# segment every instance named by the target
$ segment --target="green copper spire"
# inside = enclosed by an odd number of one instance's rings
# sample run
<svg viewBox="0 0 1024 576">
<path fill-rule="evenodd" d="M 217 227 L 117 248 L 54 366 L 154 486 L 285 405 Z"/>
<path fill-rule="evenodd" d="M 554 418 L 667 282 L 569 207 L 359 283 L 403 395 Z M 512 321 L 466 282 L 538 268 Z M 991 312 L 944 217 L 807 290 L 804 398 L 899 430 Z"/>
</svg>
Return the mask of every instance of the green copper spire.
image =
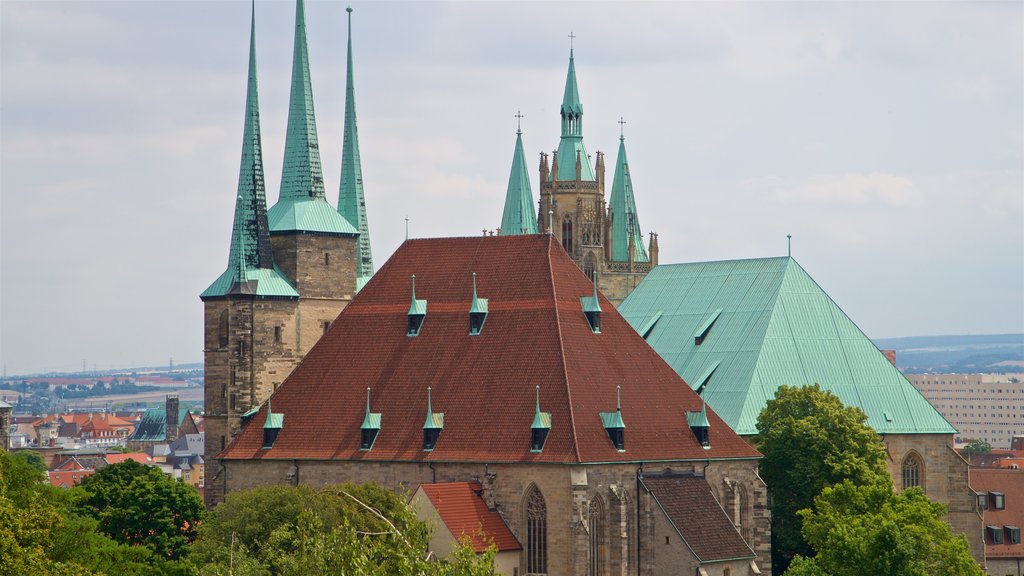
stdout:
<svg viewBox="0 0 1024 576">
<path fill-rule="evenodd" d="M 342 234 L 353 234 L 358 231 L 330 206 L 325 197 L 323 177 L 317 137 L 306 37 L 306 29 L 303 0 L 297 0 L 296 11 L 292 79 L 280 195 L 278 203 L 269 211 L 269 223 L 273 232 L 297 231 Z"/>
<path fill-rule="evenodd" d="M 557 153 L 557 160 L 558 166 L 557 179 L 563 181 L 576 179 L 577 159 L 580 164 L 580 179 L 586 181 L 594 181 L 595 177 L 583 142 L 582 125 L 583 108 L 580 100 L 575 71 L 573 50 L 571 48 L 569 64 L 564 94 L 560 112 L 562 122 L 561 137 Z"/>
<path fill-rule="evenodd" d="M 354 91 L 351 20 L 353 9 L 348 7 L 348 41 L 346 95 L 343 149 L 338 211 L 347 221 L 357 228 L 359 233 L 357 267 L 357 287 L 361 287 L 374 273 L 368 228 L 360 158 Z"/>
<path fill-rule="evenodd" d="M 625 262 L 629 260 L 630 243 L 632 242 L 633 258 L 634 262 L 648 262 L 649 258 L 643 243 L 643 236 L 640 229 L 624 142 L 624 136 L 620 135 L 620 142 L 611 191 L 610 206 L 613 217 L 611 234 L 612 244 L 611 261 Z"/>
<path fill-rule="evenodd" d="M 534 201 L 522 143 L 521 129 L 517 129 L 517 136 L 500 230 L 500 235 L 537 234 L 537 226 L 536 207 Z"/>
<path fill-rule="evenodd" d="M 224 297 L 230 295 L 249 295 L 271 297 L 299 297 L 296 291 L 275 266 L 270 242 L 263 167 L 256 70 L 255 39 L 255 19 L 252 14 L 247 94 L 240 170 L 228 266 L 218 279 L 200 295 L 202 299 Z"/>
</svg>

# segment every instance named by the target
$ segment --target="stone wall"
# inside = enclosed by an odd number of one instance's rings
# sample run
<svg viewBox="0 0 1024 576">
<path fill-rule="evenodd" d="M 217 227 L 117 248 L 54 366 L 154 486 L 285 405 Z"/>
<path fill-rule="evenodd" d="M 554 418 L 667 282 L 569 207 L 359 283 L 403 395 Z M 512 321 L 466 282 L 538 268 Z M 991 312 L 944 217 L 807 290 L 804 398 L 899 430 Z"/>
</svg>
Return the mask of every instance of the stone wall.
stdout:
<svg viewBox="0 0 1024 576">
<path fill-rule="evenodd" d="M 271 240 L 275 262 L 282 271 L 292 282 L 302 298 L 319 298 L 351 300 L 356 290 L 357 244 L 357 236 L 340 236 L 317 234 L 286 233 L 272 235 Z"/>
<path fill-rule="evenodd" d="M 637 464 L 576 465 L 445 463 L 261 460 L 226 461 L 225 472 L 220 480 L 222 490 L 235 491 L 268 484 L 305 484 L 318 487 L 345 482 L 374 482 L 410 494 L 422 483 L 464 481 L 479 482 L 483 487 L 483 499 L 502 515 L 511 530 L 525 546 L 526 521 L 525 500 L 532 487 L 536 485 L 545 500 L 547 512 L 548 575 L 586 575 L 590 552 L 589 515 L 592 501 L 599 500 L 604 511 L 603 571 L 606 575 L 625 576 L 659 574 L 649 558 L 638 573 L 637 560 L 652 543 L 641 537 L 638 551 L 638 524 L 651 510 L 637 510 Z M 766 568 L 769 561 L 767 550 L 770 526 L 766 505 L 766 489 L 756 474 L 756 460 L 692 464 L 677 462 L 675 470 L 709 471 L 709 482 L 721 484 L 726 476 L 752 495 L 744 502 L 752 525 L 748 531 L 756 540 L 750 544 L 760 554 L 765 551 L 759 562 Z M 520 574 L 526 574 L 526 552 L 520 556 Z M 215 482 L 211 480 L 206 487 L 208 492 Z"/>
<path fill-rule="evenodd" d="M 983 518 L 977 507 L 973 490 L 969 487 L 969 465 L 953 448 L 953 435 L 931 434 L 913 434 L 901 435 L 891 434 L 882 436 L 887 455 L 886 462 L 896 490 L 902 489 L 902 468 L 904 460 L 912 453 L 918 455 L 924 464 L 921 476 L 923 489 L 928 497 L 948 506 L 948 521 L 954 532 L 965 535 L 973 557 L 984 566 L 984 549 Z"/>
</svg>

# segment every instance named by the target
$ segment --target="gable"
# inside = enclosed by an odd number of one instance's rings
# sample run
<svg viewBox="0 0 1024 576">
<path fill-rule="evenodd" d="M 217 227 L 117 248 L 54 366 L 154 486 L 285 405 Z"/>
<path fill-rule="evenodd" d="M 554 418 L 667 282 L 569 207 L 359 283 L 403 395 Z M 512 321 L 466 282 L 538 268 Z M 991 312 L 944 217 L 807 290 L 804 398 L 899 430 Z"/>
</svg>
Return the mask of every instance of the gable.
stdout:
<svg viewBox="0 0 1024 576">
<path fill-rule="evenodd" d="M 845 404 L 862 408 L 868 416 L 868 423 L 879 433 L 954 433 L 954 429 L 918 392 L 798 264 L 790 258 L 759 259 L 658 266 L 620 306 L 620 312 L 634 327 L 647 333 L 647 342 L 687 381 L 699 380 L 711 365 L 717 364 L 701 395 L 739 434 L 756 435 L 756 418 L 781 384 L 800 386 L 817 383 L 838 396 Z M 720 312 L 701 343 L 695 343 L 694 333 L 719 308 Z M 656 314 L 660 316 L 653 326 L 646 326 Z"/>
</svg>

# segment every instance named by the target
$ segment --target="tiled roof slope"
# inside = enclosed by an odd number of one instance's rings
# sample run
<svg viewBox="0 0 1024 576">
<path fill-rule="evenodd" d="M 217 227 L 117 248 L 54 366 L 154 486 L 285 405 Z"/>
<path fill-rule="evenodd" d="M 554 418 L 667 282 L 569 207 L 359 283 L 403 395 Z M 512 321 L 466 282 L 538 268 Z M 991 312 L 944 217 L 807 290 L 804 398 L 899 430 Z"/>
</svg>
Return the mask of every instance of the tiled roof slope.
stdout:
<svg viewBox="0 0 1024 576">
<path fill-rule="evenodd" d="M 620 306 L 619 311 L 639 332 L 645 332 L 647 342 L 689 383 L 697 388 L 706 379 L 703 397 L 740 435 L 756 434 L 756 418 L 780 385 L 809 385 L 815 383 L 836 394 L 844 403 L 864 409 L 870 425 L 879 433 L 952 433 L 956 430 L 943 418 L 791 257 L 656 266 Z M 710 321 L 714 320 L 700 345 L 695 344 L 695 333 Z"/>
<path fill-rule="evenodd" d="M 449 483 L 423 484 L 420 487 L 428 498 L 447 528 L 457 540 L 469 536 L 475 552 L 480 553 L 486 551 L 493 541 L 497 551 L 520 550 L 521 546 L 498 513 L 488 509 L 480 495 L 481 484 L 462 482 Z"/>
<path fill-rule="evenodd" d="M 683 539 L 701 562 L 708 562 L 752 558 L 756 556 L 744 541 L 713 494 L 705 478 L 694 476 L 667 475 L 663 476 L 644 476 L 641 481 L 645 488 L 651 493 Z"/>
<path fill-rule="evenodd" d="M 970 468 L 970 487 L 977 492 L 1000 492 L 1004 494 L 1004 510 L 997 510 L 990 504 L 984 512 L 984 524 L 1002 527 L 1009 526 L 1024 528 L 1024 470 L 1014 469 L 980 468 Z M 1024 557 L 1024 542 L 1015 544 L 1010 543 L 1009 538 L 1004 535 L 1003 544 L 991 544 L 986 537 L 985 553 L 987 558 L 1004 557 Z"/>
<path fill-rule="evenodd" d="M 555 240 L 546 234 L 406 241 L 332 324 L 331 328 L 273 395 L 273 410 L 286 414 L 285 423 L 272 449 L 262 450 L 263 432 L 260 426 L 247 426 L 220 456 L 227 459 L 296 458 L 396 461 L 545 462 L 553 463 L 618 462 L 759 457 L 757 453 L 709 410 L 711 449 L 702 449 L 687 425 L 686 411 L 700 411 L 702 401 L 602 298 L 601 334 L 592 333 L 579 300 L 593 293 L 593 286 Z M 617 386 L 622 385 L 622 415 L 626 424 L 624 452 L 616 451 L 601 423 L 600 412 L 615 411 Z M 535 389 L 539 385 L 541 411 L 551 413 L 551 429 L 542 452 L 530 452 L 531 424 L 535 415 Z M 432 408 L 444 415 L 444 428 L 432 452 L 422 450 L 428 386 L 432 388 Z M 370 387 L 371 412 L 381 413 L 381 429 L 370 451 L 360 451 L 360 426 L 366 414 L 366 387 Z M 428 301 L 426 317 L 417 337 L 406 336 L 412 276 L 416 275 L 416 297 Z M 479 297 L 489 299 L 489 310 L 481 335 L 468 335 L 474 271 Z M 267 405 L 250 421 L 264 422 Z"/>
</svg>

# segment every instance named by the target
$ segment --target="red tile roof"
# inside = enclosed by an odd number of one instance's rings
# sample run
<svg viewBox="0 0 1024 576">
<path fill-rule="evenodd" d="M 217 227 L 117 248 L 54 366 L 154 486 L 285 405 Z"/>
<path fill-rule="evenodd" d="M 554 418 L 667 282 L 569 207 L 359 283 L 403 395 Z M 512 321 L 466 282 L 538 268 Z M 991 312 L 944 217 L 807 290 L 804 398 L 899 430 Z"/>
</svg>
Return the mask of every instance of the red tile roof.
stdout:
<svg viewBox="0 0 1024 576">
<path fill-rule="evenodd" d="M 654 496 L 678 532 L 701 562 L 709 562 L 756 557 L 754 553 L 744 541 L 719 503 L 712 494 L 710 487 L 704 477 L 673 475 L 643 477 L 642 483 Z"/>
<path fill-rule="evenodd" d="M 974 491 L 987 493 L 994 492 L 1004 493 L 1004 510 L 995 510 L 990 501 L 988 509 L 984 511 L 984 524 L 1002 527 L 1011 526 L 1024 529 L 1024 470 L 995 468 L 970 468 L 970 486 Z M 986 557 L 1024 557 L 1024 543 L 1011 544 L 1008 537 L 1004 534 L 1003 544 L 992 544 L 986 539 Z"/>
<path fill-rule="evenodd" d="M 115 464 L 129 460 L 133 460 L 139 463 L 152 465 L 154 461 L 151 456 L 143 452 L 137 452 L 133 453 L 109 453 L 104 456 L 108 464 Z"/>
<path fill-rule="evenodd" d="M 420 487 L 428 498 L 447 528 L 456 539 L 461 540 L 464 536 L 469 537 L 475 552 L 482 553 L 493 543 L 498 551 L 520 550 L 521 546 L 498 513 L 488 509 L 480 495 L 481 485 L 476 483 L 454 482 L 455 483 L 422 484 Z"/>
<path fill-rule="evenodd" d="M 646 343 L 603 296 L 601 334 L 591 332 L 579 299 L 592 294 L 593 286 L 553 238 L 546 235 L 407 240 L 352 301 L 272 397 L 273 411 L 286 414 L 285 424 L 272 449 L 261 450 L 266 405 L 219 456 L 226 459 L 329 459 L 391 461 L 547 462 L 552 463 L 696 460 L 760 456 L 709 409 L 710 449 L 701 448 L 688 426 L 685 412 L 701 410 L 701 399 Z M 604 429 L 599 412 L 615 412 L 617 385 L 622 386 L 622 416 L 626 424 L 624 453 L 616 450 Z M 364 418 L 367 387 L 371 388 L 372 411 L 382 413 L 382 428 L 371 451 L 360 451 L 360 425 Z M 542 453 L 529 451 L 537 384 L 542 411 L 552 413 L 552 427 Z M 432 452 L 422 450 L 428 386 L 432 388 L 433 411 L 445 413 L 443 430 Z M 473 271 L 477 274 L 478 297 L 489 299 L 489 311 L 481 335 L 468 335 Z M 406 336 L 412 274 L 416 274 L 416 296 L 429 302 L 426 317 L 418 337 Z"/>
<path fill-rule="evenodd" d="M 52 471 L 48 472 L 48 477 L 52 486 L 57 487 L 70 487 L 78 484 L 85 477 L 96 473 L 91 469 L 83 470 L 59 471 Z"/>
</svg>

